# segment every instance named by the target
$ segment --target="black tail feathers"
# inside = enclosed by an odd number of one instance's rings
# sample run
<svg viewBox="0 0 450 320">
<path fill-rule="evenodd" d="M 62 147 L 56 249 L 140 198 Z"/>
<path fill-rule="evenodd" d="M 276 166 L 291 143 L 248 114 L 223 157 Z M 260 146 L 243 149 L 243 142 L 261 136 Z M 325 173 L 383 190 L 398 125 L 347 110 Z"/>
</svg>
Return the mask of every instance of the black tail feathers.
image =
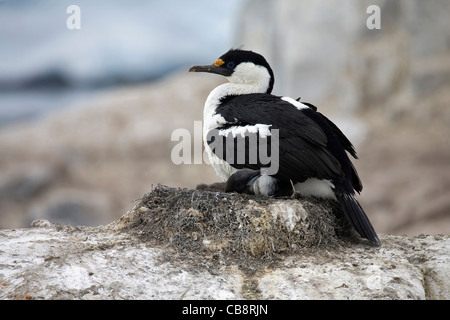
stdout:
<svg viewBox="0 0 450 320">
<path fill-rule="evenodd" d="M 375 244 L 380 245 L 381 243 L 372 225 L 360 204 L 358 202 L 355 198 L 353 194 L 343 193 L 335 193 L 338 199 L 345 215 L 347 219 L 353 226 L 360 235 Z"/>
</svg>

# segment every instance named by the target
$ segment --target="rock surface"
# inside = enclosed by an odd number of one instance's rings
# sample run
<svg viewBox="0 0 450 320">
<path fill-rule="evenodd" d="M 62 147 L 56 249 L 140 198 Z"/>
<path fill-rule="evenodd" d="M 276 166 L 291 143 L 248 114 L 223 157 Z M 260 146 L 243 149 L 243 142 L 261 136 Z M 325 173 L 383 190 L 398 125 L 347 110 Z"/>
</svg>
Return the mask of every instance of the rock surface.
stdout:
<svg viewBox="0 0 450 320">
<path fill-rule="evenodd" d="M 354 162 L 364 186 L 360 201 L 378 232 L 410 235 L 450 233 L 450 132 L 447 127 L 450 122 L 450 73 L 449 26 L 450 2 L 446 0 L 427 1 L 415 0 L 347 0 L 343 3 L 331 0 L 311 1 L 249 1 L 242 11 L 235 45 L 260 52 L 267 57 L 275 72 L 275 94 L 299 97 L 316 105 L 321 112 L 337 123 L 356 145 L 359 159 Z M 28 227 L 34 219 L 47 219 L 55 223 L 92 225 L 107 224 L 121 216 L 133 201 L 159 183 L 174 186 L 193 188 L 198 184 L 219 181 L 213 169 L 205 163 L 175 165 L 171 160 L 171 151 L 176 142 L 170 140 L 175 129 L 187 129 L 194 143 L 194 121 L 201 121 L 204 102 L 210 90 L 225 80 L 212 75 L 188 74 L 188 67 L 156 83 L 126 87 L 106 92 L 82 106 L 54 114 L 40 121 L 0 128 L 0 228 Z M 369 30 L 366 26 L 368 5 L 379 5 L 381 9 L 381 30 Z M 199 65 L 211 63 L 217 56 L 208 61 L 198 61 Z"/>
<path fill-rule="evenodd" d="M 445 236 L 420 236 L 412 238 L 381 235 L 382 246 L 376 247 L 354 237 L 336 217 L 332 204 L 306 199 L 268 199 L 200 190 L 175 189 L 160 186 L 145 196 L 121 219 L 103 227 L 79 227 L 55 225 L 45 220 L 36 220 L 31 229 L 0 230 L 0 299 L 424 299 L 450 299 L 450 238 Z M 318 218 L 327 219 L 325 223 L 316 223 Z"/>
</svg>

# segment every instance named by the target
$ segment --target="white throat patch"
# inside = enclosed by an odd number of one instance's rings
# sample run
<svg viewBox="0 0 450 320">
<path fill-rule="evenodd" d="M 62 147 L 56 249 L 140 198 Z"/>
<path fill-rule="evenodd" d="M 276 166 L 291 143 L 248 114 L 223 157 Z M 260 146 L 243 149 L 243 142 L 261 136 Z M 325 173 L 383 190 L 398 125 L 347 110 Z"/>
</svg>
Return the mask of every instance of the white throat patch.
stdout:
<svg viewBox="0 0 450 320">
<path fill-rule="evenodd" d="M 246 62 L 238 65 L 231 76 L 227 78 L 231 85 L 231 90 L 229 94 L 237 95 L 242 94 L 261 93 L 265 93 L 269 87 L 271 77 L 269 72 L 265 67 L 256 65 L 250 62 Z"/>
</svg>

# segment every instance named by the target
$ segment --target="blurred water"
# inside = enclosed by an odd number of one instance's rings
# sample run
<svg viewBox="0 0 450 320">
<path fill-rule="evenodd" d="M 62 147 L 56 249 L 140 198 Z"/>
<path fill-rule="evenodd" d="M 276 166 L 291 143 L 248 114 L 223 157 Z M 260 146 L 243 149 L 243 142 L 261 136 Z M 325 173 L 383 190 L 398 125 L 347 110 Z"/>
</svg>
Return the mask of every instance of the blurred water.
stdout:
<svg viewBox="0 0 450 320">
<path fill-rule="evenodd" d="M 203 0 L 136 1 L 80 0 L 38 0 L 0 1 L 0 126 L 22 119 L 34 117 L 78 103 L 106 87 L 154 80 L 171 71 L 197 63 L 208 62 L 221 54 L 232 46 L 233 27 L 241 1 L 237 0 L 224 2 Z M 81 30 L 69 30 L 65 24 L 70 14 L 66 13 L 67 6 L 77 4 L 81 10 Z"/>
</svg>

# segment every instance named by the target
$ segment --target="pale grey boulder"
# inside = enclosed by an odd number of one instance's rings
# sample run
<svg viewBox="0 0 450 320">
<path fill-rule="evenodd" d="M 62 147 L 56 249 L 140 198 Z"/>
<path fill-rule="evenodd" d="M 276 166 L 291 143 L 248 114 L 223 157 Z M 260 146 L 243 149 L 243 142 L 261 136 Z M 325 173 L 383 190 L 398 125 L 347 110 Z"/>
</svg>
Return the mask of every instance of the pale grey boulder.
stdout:
<svg viewBox="0 0 450 320">
<path fill-rule="evenodd" d="M 450 239 L 446 236 L 421 236 L 412 238 L 381 235 L 382 246 L 377 247 L 357 238 L 343 221 L 335 218 L 336 210 L 332 203 L 324 203 L 311 199 L 269 199 L 201 190 L 176 189 L 160 186 L 145 196 L 127 214 L 107 226 L 95 227 L 58 226 L 45 220 L 36 220 L 30 229 L 0 230 L 0 299 L 256 299 L 450 299 L 449 254 Z"/>
</svg>

